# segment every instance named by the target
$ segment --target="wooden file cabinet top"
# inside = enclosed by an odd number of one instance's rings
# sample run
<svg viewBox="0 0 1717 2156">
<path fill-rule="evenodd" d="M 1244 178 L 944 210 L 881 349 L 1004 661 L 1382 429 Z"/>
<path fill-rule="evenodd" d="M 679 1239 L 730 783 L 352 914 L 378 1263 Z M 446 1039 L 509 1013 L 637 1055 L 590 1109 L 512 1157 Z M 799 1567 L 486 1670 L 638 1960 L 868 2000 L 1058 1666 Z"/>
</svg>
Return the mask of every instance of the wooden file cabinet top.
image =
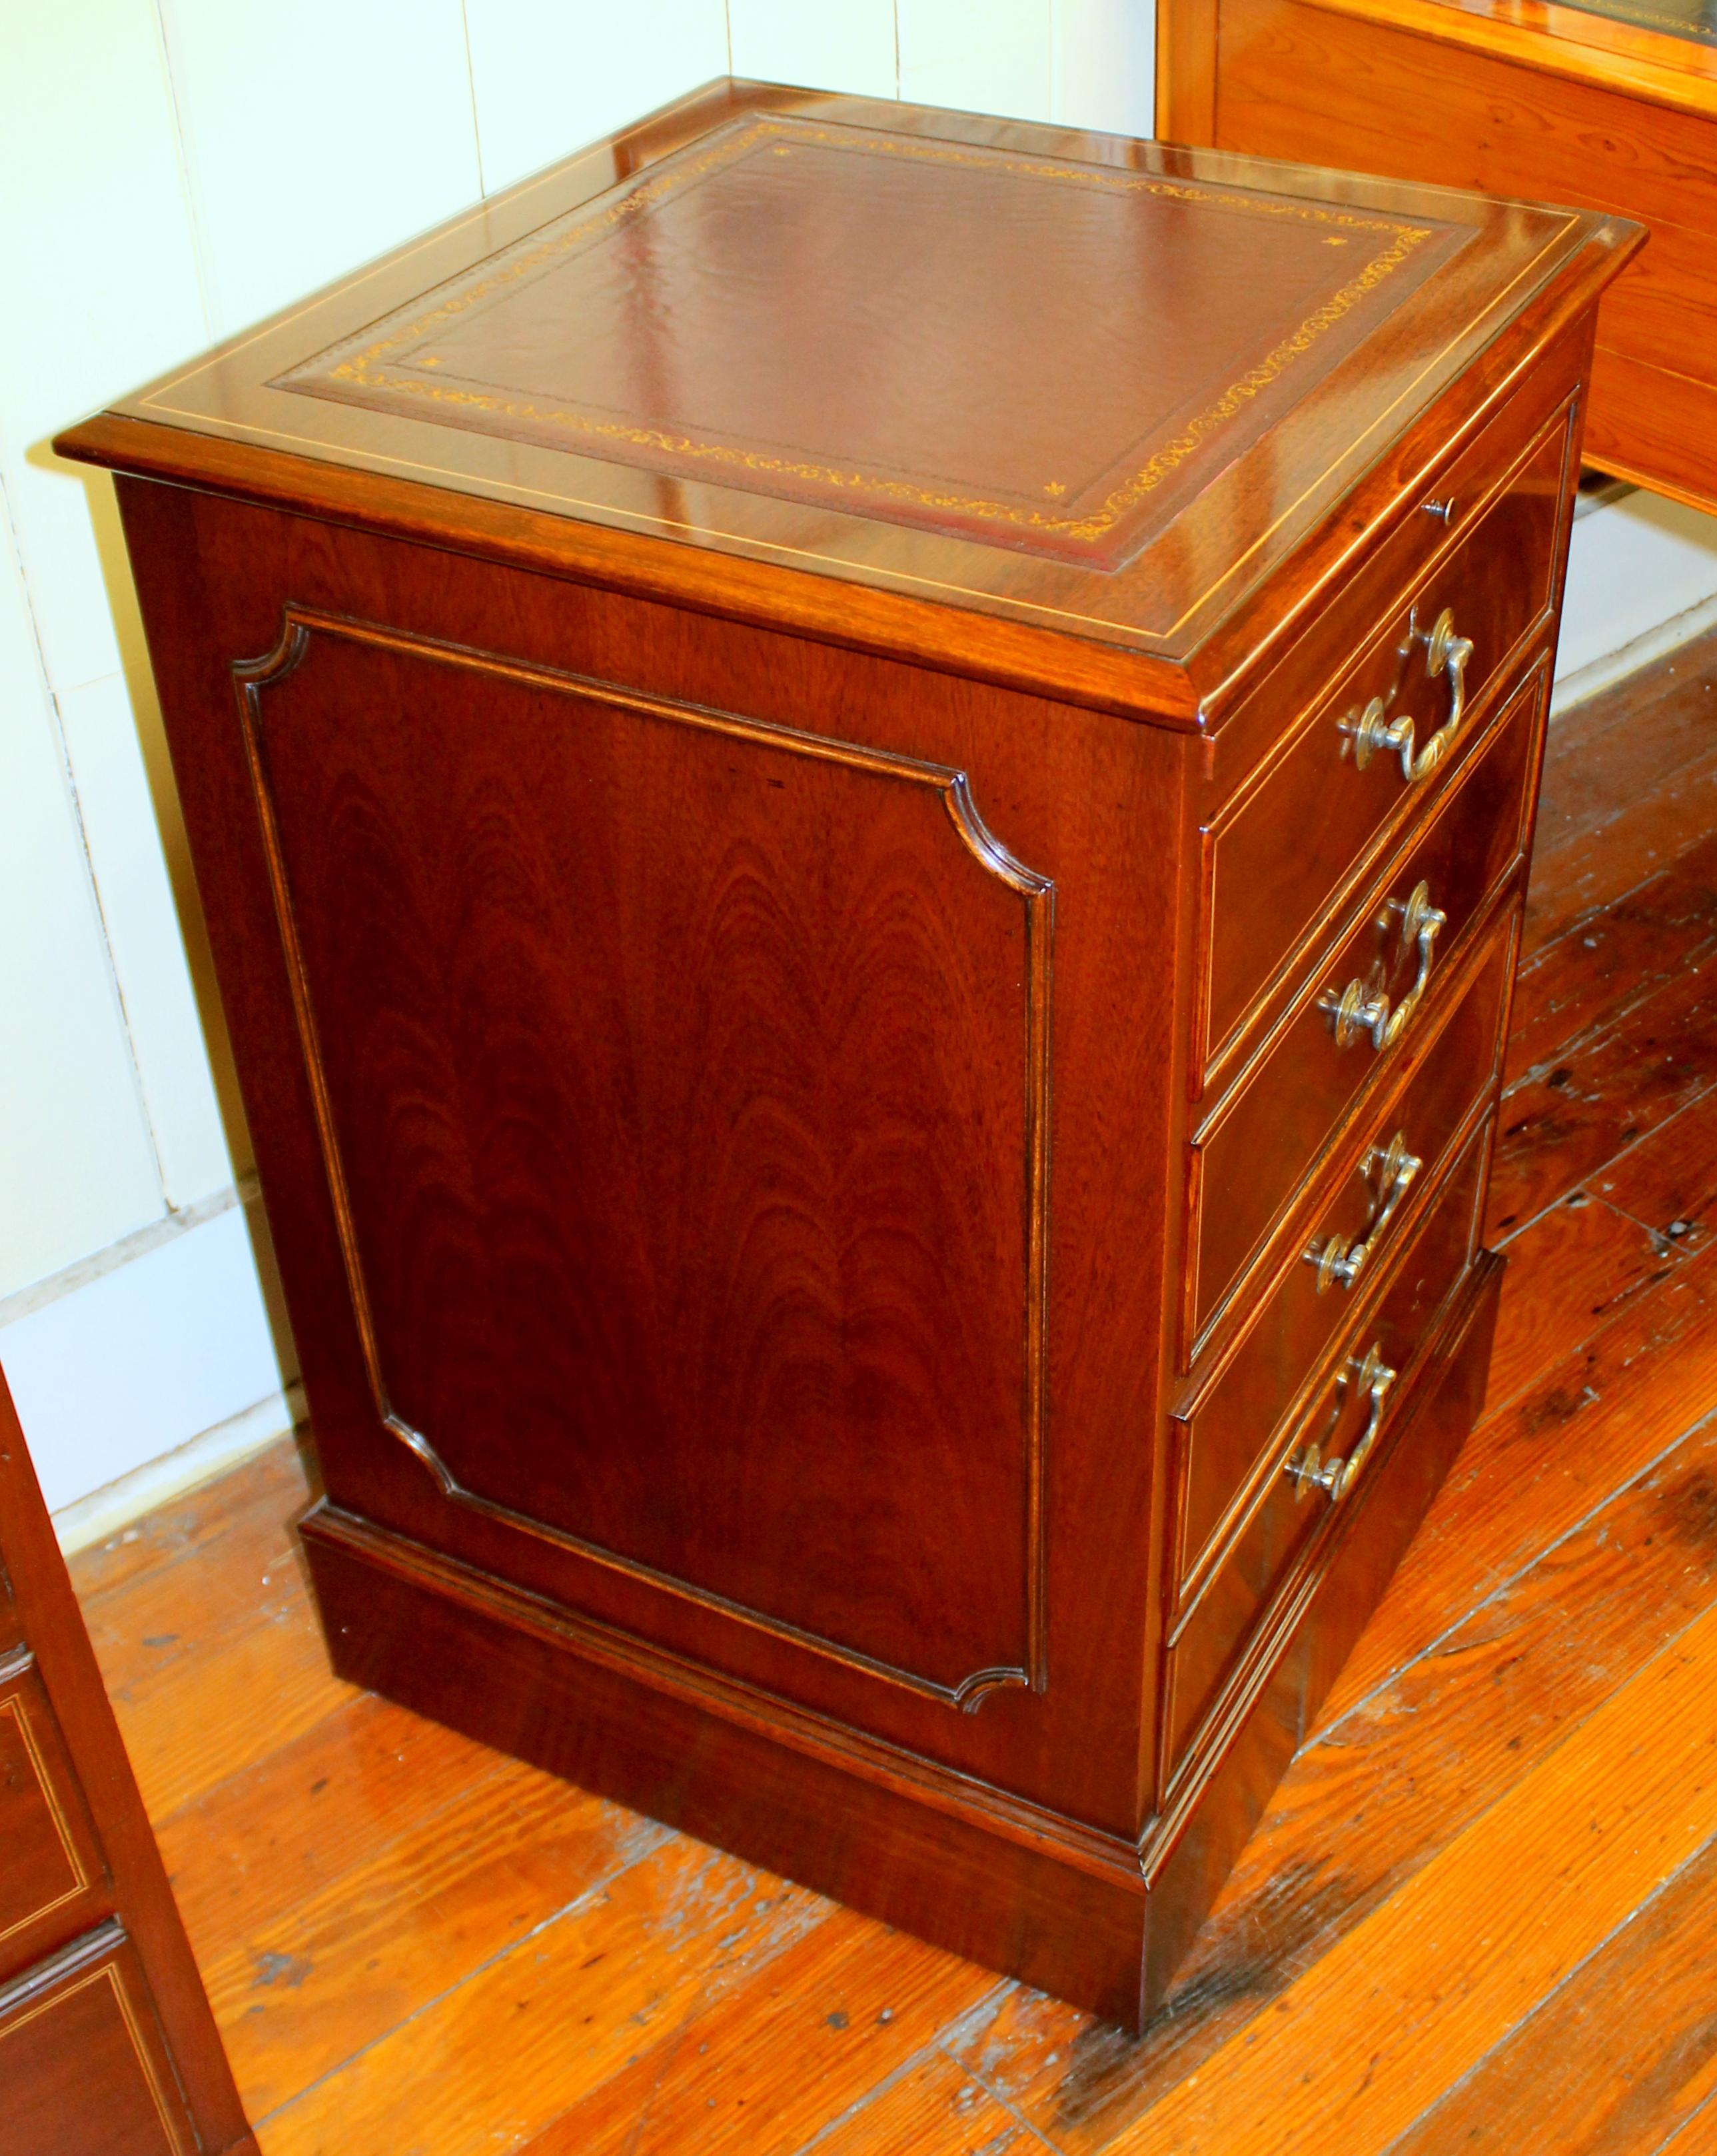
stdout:
<svg viewBox="0 0 1717 2156">
<path fill-rule="evenodd" d="M 1393 511 L 1449 441 L 1448 417 L 1427 418 L 1456 383 L 1482 398 L 1556 321 L 1579 314 L 1638 241 L 1625 221 L 962 114 L 738 84 L 715 88 L 502 195 L 126 401 L 67 440 L 68 453 L 566 570 L 1188 724 L 1210 692 Z"/>
<path fill-rule="evenodd" d="M 74 431 L 67 451 L 114 467 L 326 1483 L 305 1539 L 341 1673 L 965 1951 L 1135 2024 L 1152 2002 L 1473 1415 L 1497 1271 L 1477 1245 L 1597 297 L 1638 236 L 1601 218 L 959 115 L 727 84 L 523 185 Z"/>
</svg>

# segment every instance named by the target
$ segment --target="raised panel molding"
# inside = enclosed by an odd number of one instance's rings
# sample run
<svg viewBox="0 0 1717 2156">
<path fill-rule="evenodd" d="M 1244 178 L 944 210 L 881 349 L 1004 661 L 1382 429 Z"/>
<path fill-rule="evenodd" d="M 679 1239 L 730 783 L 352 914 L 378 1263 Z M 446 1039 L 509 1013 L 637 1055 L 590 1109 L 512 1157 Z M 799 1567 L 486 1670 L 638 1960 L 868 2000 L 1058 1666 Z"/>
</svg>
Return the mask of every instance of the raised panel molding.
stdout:
<svg viewBox="0 0 1717 2156">
<path fill-rule="evenodd" d="M 1047 1686 L 1044 1517 L 1052 881 L 1018 862 L 984 826 L 965 772 L 291 605 L 274 650 L 231 669 L 353 1313 L 378 1419 L 428 1471 L 445 1501 L 807 1652 L 968 1712 L 995 1687 Z M 638 1419 L 640 1474 L 616 1518 L 664 1512 L 658 1534 L 734 1571 L 753 1515 L 721 1540 L 722 1486 L 679 1486 L 713 1457 L 742 1478 L 769 1407 L 817 1487 L 801 1520 L 841 1548 L 831 1440 L 853 1478 L 866 1475 L 866 1430 L 885 1448 L 864 1499 L 897 1533 L 828 1581 L 828 1624 L 579 1528 L 577 1443 L 560 1423 L 559 1480 L 525 1501 L 519 1482 L 546 1472 L 530 1429 L 449 1435 L 414 1390 L 419 1358 L 454 1373 L 462 1403 L 479 1397 L 482 1356 L 446 1345 L 448 1283 L 520 1270 L 520 1250 L 495 1251 L 495 1204 L 541 1238 L 595 1229 L 602 1250 L 541 1240 L 525 1255 L 544 1296 L 569 1298 L 568 1331 L 597 1348 L 559 1347 L 585 1396 L 563 1410 Z M 600 994 L 604 934 L 649 953 L 649 994 L 672 998 L 677 938 L 697 937 L 742 1009 L 685 1019 L 690 1048 L 725 1042 L 763 1074 L 753 1094 L 720 1055 L 694 1074 L 627 1060 L 626 1010 L 557 1033 L 578 997 Z M 677 1248 L 648 1174 L 649 1110 L 632 1096 L 679 1082 L 712 1137 L 705 1188 L 681 1191 L 688 1239 Z M 392 783 L 406 770 L 413 724 L 439 725 L 471 760 L 447 783 L 448 856 L 433 874 Z M 921 1580 L 912 1534 L 935 1499 L 937 1459 L 972 1522 L 967 1573 Z M 371 874 L 395 901 L 397 932 L 386 948 L 354 954 L 328 925 L 340 877 Z M 500 973 L 542 1022 L 513 1039 L 492 1029 L 475 1064 L 436 1023 L 491 991 Z M 792 1203 L 794 1174 L 857 1178 L 848 1245 L 825 1251 Z M 479 1171 L 515 1166 L 520 1117 L 541 1149 L 542 1183 L 584 1209 L 536 1217 Z M 706 783 L 725 743 L 718 783 L 742 808 L 741 839 L 700 829 L 695 797 L 670 783 L 692 760 Z M 425 904 L 485 943 L 469 978 L 414 934 Z M 576 913 L 555 914 L 573 829 L 590 844 Z M 899 1132 L 930 1102 L 944 1146 L 933 1159 L 912 1158 Z M 727 1293 L 731 1321 L 700 1361 L 681 1347 Z M 819 1147 L 853 1097 L 870 1117 L 847 1151 Z M 1017 1386 L 1016 1433 L 1002 1444 L 982 1394 Z M 863 1083 L 819 1052 L 844 1028 L 858 1043 Z M 851 781 L 910 790 L 846 815 Z M 295 704 L 321 656 L 322 731 Z M 910 1625 L 915 1580 L 926 1613 L 963 1606 L 964 1624 Z M 689 1398 L 730 1412 L 689 1430 L 674 1412 Z M 879 1389 L 923 1419 L 909 1430 L 874 1404 Z M 785 1014 L 775 1031 L 745 1023 L 751 1006 Z M 495 1455 L 511 1488 L 474 1486 Z M 1017 1349 L 1011 1376 L 993 1372 L 1002 1337 Z M 515 742 L 482 762 L 484 728 Z M 762 1484 L 778 1508 L 784 1453 Z M 664 1027 L 656 1009 L 639 1034 L 653 1050 Z M 800 818 L 771 855 L 771 824 Z M 819 1183 L 817 1214 L 843 1215 Z M 732 1234 L 698 1238 L 705 1214 Z M 757 1366 L 755 1398 L 730 1399 Z M 794 1124 L 807 1098 L 823 1120 Z"/>
</svg>

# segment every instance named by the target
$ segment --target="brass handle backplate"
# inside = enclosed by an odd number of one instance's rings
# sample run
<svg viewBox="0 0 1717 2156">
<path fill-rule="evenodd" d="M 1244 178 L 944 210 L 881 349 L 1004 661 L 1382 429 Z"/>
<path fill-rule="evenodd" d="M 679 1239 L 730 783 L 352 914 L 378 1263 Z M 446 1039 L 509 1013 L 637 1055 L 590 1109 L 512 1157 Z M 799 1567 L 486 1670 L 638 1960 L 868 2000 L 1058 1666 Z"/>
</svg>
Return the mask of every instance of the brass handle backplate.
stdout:
<svg viewBox="0 0 1717 2156">
<path fill-rule="evenodd" d="M 1455 634 L 1451 609 L 1443 608 L 1428 633 L 1420 630 L 1412 619 L 1400 655 L 1407 658 L 1417 643 L 1425 644 L 1425 675 L 1433 681 L 1446 672 L 1450 686 L 1448 718 L 1422 747 L 1416 748 L 1416 721 L 1407 713 L 1392 720 L 1389 716 L 1390 700 L 1374 696 L 1361 711 L 1350 711 L 1338 724 L 1338 730 L 1352 742 L 1355 767 L 1363 770 L 1378 752 L 1398 755 L 1404 784 L 1415 785 L 1428 777 L 1443 761 L 1458 734 L 1465 709 L 1465 670 L 1474 649 L 1470 640 Z"/>
<path fill-rule="evenodd" d="M 1403 1133 L 1398 1131 L 1386 1147 L 1372 1147 L 1362 1160 L 1360 1171 L 1369 1184 L 1375 1179 L 1374 1211 L 1363 1238 L 1350 1240 L 1334 1234 L 1313 1245 L 1304 1253 L 1304 1261 L 1317 1269 L 1316 1291 L 1321 1295 L 1334 1283 L 1351 1291 L 1424 1163 L 1407 1151 Z"/>
<path fill-rule="evenodd" d="M 1379 1343 L 1374 1342 L 1363 1357 L 1348 1366 L 1361 1390 L 1370 1396 L 1366 1426 L 1358 1442 L 1346 1455 L 1325 1455 L 1316 1441 L 1291 1455 L 1283 1471 L 1294 1484 L 1296 1503 L 1314 1488 L 1322 1490 L 1334 1505 L 1347 1496 L 1376 1445 L 1390 1393 L 1399 1373 L 1382 1361 Z"/>
<path fill-rule="evenodd" d="M 1370 1037 L 1374 1050 L 1380 1053 L 1392 1045 L 1410 1023 L 1427 989 L 1433 962 L 1435 938 L 1446 924 L 1447 916 L 1431 903 L 1427 883 L 1422 880 L 1406 901 L 1391 901 L 1389 908 L 1401 915 L 1402 950 L 1417 949 L 1417 973 L 1413 985 L 1397 1004 L 1361 978 L 1353 979 L 1341 991 L 1326 990 L 1317 1005 L 1330 1020 L 1337 1047 L 1345 1050 L 1363 1036 Z"/>
</svg>

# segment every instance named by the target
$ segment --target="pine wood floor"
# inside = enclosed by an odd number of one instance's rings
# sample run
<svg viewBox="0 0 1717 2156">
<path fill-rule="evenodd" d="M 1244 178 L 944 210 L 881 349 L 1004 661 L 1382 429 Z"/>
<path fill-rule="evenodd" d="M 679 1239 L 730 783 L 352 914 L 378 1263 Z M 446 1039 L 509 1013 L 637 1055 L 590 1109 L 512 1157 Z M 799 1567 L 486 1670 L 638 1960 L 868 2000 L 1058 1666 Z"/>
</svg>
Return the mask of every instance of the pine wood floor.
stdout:
<svg viewBox="0 0 1717 2156">
<path fill-rule="evenodd" d="M 1504 2151 L 1520 2156 L 1717 2150 L 1717 638 L 1560 723 L 1552 737 L 1491 1232 L 1510 1258 L 1488 1410 L 1154 2029 L 1139 2042 L 335 1682 L 325 1670 L 290 1528 L 306 1486 L 288 1446 L 163 1512 L 75 1567 L 87 1615 L 243 2092 L 268 2156 L 959 2156 Z"/>
</svg>

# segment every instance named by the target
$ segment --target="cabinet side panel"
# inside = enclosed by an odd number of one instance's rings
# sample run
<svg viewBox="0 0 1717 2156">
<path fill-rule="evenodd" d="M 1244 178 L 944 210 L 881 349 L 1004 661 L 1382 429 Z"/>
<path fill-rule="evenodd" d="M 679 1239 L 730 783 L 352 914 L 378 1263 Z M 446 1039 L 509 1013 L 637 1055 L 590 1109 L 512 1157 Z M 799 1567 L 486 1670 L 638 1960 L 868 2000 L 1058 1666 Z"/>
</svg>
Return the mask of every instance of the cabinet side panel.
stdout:
<svg viewBox="0 0 1717 2156">
<path fill-rule="evenodd" d="M 947 1700 L 985 1683 L 1039 1681 L 1042 1288 L 1052 888 L 987 839 L 960 773 L 326 619 L 293 615 L 274 670 L 242 683 L 246 737 L 352 1296 L 380 1419 L 437 1475 L 448 1496 L 700 1602 L 715 1621 L 751 1623 Z"/>
<path fill-rule="evenodd" d="M 1124 1837 L 1141 1825 L 1141 1672 L 1154 1667 L 1163 1278 L 1179 1221 L 1183 739 L 1172 732 L 561 579 L 146 482 L 120 482 L 128 537 L 328 1492 L 342 1509 L 659 1649 L 701 1670 Z M 475 1261 L 505 1197 L 511 1298 Z"/>
</svg>

